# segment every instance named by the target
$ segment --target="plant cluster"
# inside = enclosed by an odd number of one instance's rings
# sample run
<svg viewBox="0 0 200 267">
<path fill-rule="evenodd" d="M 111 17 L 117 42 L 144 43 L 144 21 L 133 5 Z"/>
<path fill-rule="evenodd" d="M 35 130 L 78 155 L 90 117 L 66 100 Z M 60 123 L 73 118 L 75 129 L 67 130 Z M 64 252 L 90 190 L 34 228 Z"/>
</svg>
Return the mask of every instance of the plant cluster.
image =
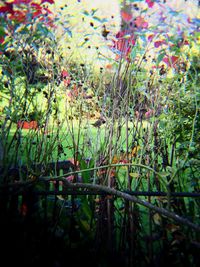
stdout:
<svg viewBox="0 0 200 267">
<path fill-rule="evenodd" d="M 48 235 L 50 244 L 62 242 L 62 253 L 66 247 L 73 253 L 77 249 L 88 246 L 89 255 L 96 255 L 101 266 L 105 266 L 104 260 L 110 261 L 110 266 L 116 265 L 115 257 L 124 266 L 143 266 L 162 265 L 166 260 L 177 266 L 197 266 L 199 241 L 199 198 L 175 198 L 174 193 L 198 193 L 200 189 L 199 180 L 200 149 L 199 144 L 200 125 L 199 120 L 199 40 L 198 19 L 192 19 L 174 10 L 160 1 L 130 1 L 121 6 L 122 25 L 118 33 L 112 33 L 107 27 L 106 22 L 97 16 L 95 10 L 82 12 L 84 20 L 88 21 L 95 33 L 94 20 L 102 25 L 101 38 L 105 39 L 107 49 L 112 51 L 112 55 L 98 70 L 81 57 L 79 61 L 71 55 L 71 49 L 65 50 L 57 33 L 60 20 L 48 5 L 55 1 L 14 0 L 4 2 L 0 8 L 0 49 L 1 57 L 0 70 L 2 105 L 0 112 L 1 117 L 0 140 L 0 188 L 4 193 L 2 204 L 5 211 L 8 206 L 14 219 L 26 226 L 26 233 L 34 239 L 31 230 L 33 226 L 32 221 L 37 225 L 35 242 Z M 60 24 L 66 29 L 70 47 L 73 45 L 73 27 L 68 21 L 73 14 Z M 39 126 L 29 130 L 23 130 L 17 122 L 37 120 Z M 161 9 L 156 15 L 156 26 L 153 15 L 148 21 L 148 12 L 157 7 Z M 58 260 L 64 265 L 66 260 L 53 245 L 57 254 L 51 260 Z M 146 191 L 147 195 L 138 197 L 131 196 L 132 192 Z M 44 195 L 50 190 L 56 197 L 35 195 L 41 190 Z M 22 199 L 16 195 L 20 186 L 25 188 Z M 29 243 L 30 250 L 39 254 L 39 250 Z M 88 45 L 89 37 L 83 34 L 84 44 Z M 7 187 L 12 189 L 14 193 L 9 199 Z M 67 5 L 62 7 L 62 12 L 70 10 Z M 33 258 L 32 266 L 38 262 L 38 258 Z M 152 192 L 160 193 L 160 196 L 151 196 Z M 89 195 L 89 189 L 93 190 L 93 195 Z"/>
</svg>

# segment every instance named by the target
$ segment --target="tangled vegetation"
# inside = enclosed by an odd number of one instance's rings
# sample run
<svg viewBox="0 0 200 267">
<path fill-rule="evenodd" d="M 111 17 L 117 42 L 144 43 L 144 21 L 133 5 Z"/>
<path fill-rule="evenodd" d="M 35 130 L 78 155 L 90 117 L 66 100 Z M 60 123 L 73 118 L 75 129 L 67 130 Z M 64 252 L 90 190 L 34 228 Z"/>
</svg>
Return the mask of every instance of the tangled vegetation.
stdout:
<svg viewBox="0 0 200 267">
<path fill-rule="evenodd" d="M 115 26 L 113 13 L 108 19 L 98 16 L 98 9 L 86 10 L 80 1 L 69 1 L 54 12 L 54 0 L 14 0 L 0 2 L 0 119 L 0 193 L 1 234 L 6 251 L 12 251 L 21 266 L 45 265 L 50 266 L 65 266 L 71 260 L 75 266 L 85 263 L 92 266 L 166 266 L 198 266 L 199 260 L 200 234 L 199 193 L 200 139 L 199 36 L 199 18 L 191 18 L 160 1 L 124 1 L 121 5 L 121 26 Z M 75 19 L 73 3 L 77 9 L 76 14 L 90 28 L 89 32 L 82 32 Z M 157 16 L 156 24 L 153 18 L 154 8 Z M 6 263 L 11 263 L 12 259 L 6 258 Z"/>
</svg>

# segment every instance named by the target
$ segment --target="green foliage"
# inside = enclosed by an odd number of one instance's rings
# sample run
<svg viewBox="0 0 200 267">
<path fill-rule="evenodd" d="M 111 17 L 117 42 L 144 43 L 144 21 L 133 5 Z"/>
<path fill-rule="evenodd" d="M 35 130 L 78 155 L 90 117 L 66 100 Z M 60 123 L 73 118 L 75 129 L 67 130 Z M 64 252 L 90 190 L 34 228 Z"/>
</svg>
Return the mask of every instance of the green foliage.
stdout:
<svg viewBox="0 0 200 267">
<path fill-rule="evenodd" d="M 102 255 L 109 255 L 111 248 L 129 260 L 135 260 L 135 264 L 139 266 L 155 262 L 155 255 L 161 258 L 164 249 L 168 246 L 168 252 L 165 251 L 165 259 L 176 254 L 179 248 L 184 256 L 191 252 L 192 245 L 187 247 L 186 240 L 192 243 L 196 235 L 192 230 L 172 224 L 169 219 L 152 210 L 148 212 L 140 206 L 112 195 L 80 195 L 72 190 L 72 195 L 68 194 L 68 184 L 58 182 L 55 178 L 62 177 L 71 183 L 102 185 L 122 191 L 166 192 L 166 197 L 148 197 L 148 201 L 152 204 L 190 218 L 194 223 L 199 224 L 199 199 L 174 199 L 170 193 L 191 192 L 199 192 L 200 185 L 199 176 L 200 148 L 199 141 L 200 123 L 199 104 L 200 98 L 199 91 L 198 35 L 190 36 L 191 32 L 195 33 L 193 21 L 189 32 L 176 32 L 179 27 L 178 22 L 170 30 L 167 18 L 159 17 L 157 26 L 152 25 L 142 17 L 158 1 L 145 1 L 145 8 L 138 9 L 140 13 L 136 18 L 134 27 L 130 27 L 131 14 L 123 14 L 123 28 L 111 39 L 112 57 L 106 59 L 104 64 L 95 71 L 97 48 L 91 64 L 80 52 L 84 50 L 87 55 L 91 42 L 96 42 L 96 36 L 100 38 L 107 50 L 109 50 L 107 39 L 98 32 L 98 27 L 107 27 L 107 20 L 98 16 L 98 10 L 81 8 L 73 11 L 74 6 L 64 6 L 57 14 L 66 14 L 60 20 L 58 15 L 54 22 L 50 18 L 51 12 L 42 5 L 32 5 L 30 9 L 26 6 L 19 4 L 18 9 L 24 14 L 23 21 L 12 17 L 12 12 L 1 12 L 0 43 L 1 55 L 0 70 L 1 90 L 0 95 L 3 99 L 0 104 L 1 127 L 0 132 L 0 186 L 32 183 L 35 190 L 46 190 L 40 179 L 53 178 L 49 186 L 53 193 L 63 188 L 63 195 L 45 197 L 38 200 L 39 210 L 49 222 L 49 231 L 53 237 L 61 235 L 66 247 L 92 246 L 95 240 L 95 249 L 102 248 Z M 38 128 L 25 130 L 17 124 L 18 120 L 34 120 L 38 120 Z M 77 17 L 81 9 L 80 19 L 84 19 L 90 28 L 90 33 L 78 31 L 82 25 L 77 25 Z M 69 160 L 74 167 L 65 171 L 56 167 L 60 160 Z M 169 19 L 179 19 L 180 13 L 169 8 Z M 66 53 L 61 36 L 70 46 Z M 177 265 L 183 263 L 181 256 L 175 256 Z M 73 42 L 79 40 L 80 51 Z M 12 170 L 19 169 L 19 176 Z M 189 255 L 189 264 L 194 260 Z M 12 28 L 12 35 L 7 33 Z M 58 32 L 60 23 L 62 30 Z M 62 36 L 64 28 L 66 35 Z M 172 256 L 170 263 L 174 264 Z"/>
</svg>

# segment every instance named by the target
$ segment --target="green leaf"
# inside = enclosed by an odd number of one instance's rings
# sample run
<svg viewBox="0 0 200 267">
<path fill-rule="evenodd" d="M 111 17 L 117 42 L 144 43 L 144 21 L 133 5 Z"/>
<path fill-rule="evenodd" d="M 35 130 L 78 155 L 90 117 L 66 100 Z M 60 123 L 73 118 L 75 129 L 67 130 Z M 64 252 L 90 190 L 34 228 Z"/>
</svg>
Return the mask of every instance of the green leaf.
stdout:
<svg viewBox="0 0 200 267">
<path fill-rule="evenodd" d="M 89 225 L 88 221 L 84 220 L 80 220 L 80 222 L 81 226 L 84 231 L 89 232 L 90 230 L 90 223 Z"/>
<path fill-rule="evenodd" d="M 176 46 L 171 46 L 170 49 L 171 51 L 176 52 L 180 52 L 180 48 Z"/>
<path fill-rule="evenodd" d="M 43 34 L 45 36 L 47 36 L 49 32 L 49 30 L 40 23 L 37 25 L 37 30 Z"/>
<path fill-rule="evenodd" d="M 165 53 L 162 53 L 158 55 L 156 65 L 157 63 L 157 67 L 158 66 L 164 57 L 165 55 Z"/>
<path fill-rule="evenodd" d="M 82 202 L 81 209 L 82 211 L 86 220 L 89 221 L 90 221 L 92 215 L 92 211 L 90 207 L 87 198 L 86 200 L 84 196 L 84 200 L 82 197 L 82 201 L 81 204 Z"/>
<path fill-rule="evenodd" d="M 165 178 L 169 176 L 171 174 L 168 172 L 160 172 L 162 173 L 158 173 L 164 178 Z"/>
<path fill-rule="evenodd" d="M 101 23 L 104 23 L 108 21 L 108 20 L 104 18 L 102 19 L 96 16 L 94 16 L 93 19 Z"/>
<path fill-rule="evenodd" d="M 175 171 L 173 167 L 169 166 L 166 167 L 167 172 L 169 172 L 169 174 L 173 174 Z"/>
<path fill-rule="evenodd" d="M 81 171 L 82 170 L 84 170 L 88 168 L 88 166 L 90 169 L 90 166 L 89 166 L 88 165 L 85 161 L 80 155 L 78 158 L 78 159 Z M 84 172 L 82 174 L 82 178 L 84 183 L 89 183 L 90 181 L 91 176 L 91 172 L 89 171 Z"/>
<path fill-rule="evenodd" d="M 133 48 L 130 55 L 132 60 L 135 59 L 137 53 L 137 49 Z"/>
<path fill-rule="evenodd" d="M 86 9 L 83 13 L 84 15 L 89 16 L 90 16 L 89 12 L 87 12 Z"/>
<path fill-rule="evenodd" d="M 161 225 L 162 221 L 162 219 L 159 213 L 155 213 L 153 216 L 154 223 L 158 225 Z"/>
<path fill-rule="evenodd" d="M 5 32 L 3 27 L 0 27 L 0 37 L 5 35 Z"/>
<path fill-rule="evenodd" d="M 137 173 L 129 173 L 129 177 L 130 176 L 133 178 L 138 178 L 139 176 L 139 174 Z"/>
<path fill-rule="evenodd" d="M 65 30 L 70 37 L 72 38 L 72 31 L 67 27 L 65 27 Z"/>
<path fill-rule="evenodd" d="M 20 34 L 28 34 L 30 32 L 28 28 L 26 27 L 22 27 L 24 28 L 20 29 L 19 33 L 20 31 Z"/>
<path fill-rule="evenodd" d="M 92 9 L 91 15 L 93 16 L 97 11 L 99 9 Z"/>
</svg>

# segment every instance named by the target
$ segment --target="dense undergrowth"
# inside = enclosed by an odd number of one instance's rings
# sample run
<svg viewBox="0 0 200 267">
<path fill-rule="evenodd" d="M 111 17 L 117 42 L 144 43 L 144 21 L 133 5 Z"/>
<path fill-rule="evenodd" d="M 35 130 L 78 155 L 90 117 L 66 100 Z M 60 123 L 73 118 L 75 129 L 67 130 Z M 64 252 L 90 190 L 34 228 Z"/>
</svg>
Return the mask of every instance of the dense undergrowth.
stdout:
<svg viewBox="0 0 200 267">
<path fill-rule="evenodd" d="M 1 92 L 0 114 L 1 118 L 0 141 L 1 233 L 5 251 L 14 253 L 16 261 L 25 266 L 45 265 L 50 266 L 66 266 L 71 260 L 74 266 L 82 264 L 102 266 L 189 266 L 197 266 L 199 259 L 199 168 L 200 164 L 199 71 L 199 32 L 194 21 L 190 20 L 191 26 L 187 31 L 178 24 L 170 32 L 168 23 L 161 20 L 159 25 L 151 27 L 142 15 L 136 17 L 134 28 L 132 23 L 134 16 L 128 8 L 137 8 L 134 3 L 122 7 L 122 29 L 113 39 L 112 49 L 116 54 L 101 66 L 94 67 L 81 57 L 81 61 L 69 56 L 55 34 L 60 20 L 45 6 L 55 1 L 42 1 L 42 4 L 27 0 L 28 1 L 14 1 L 12 5 L 7 2 L 0 7 L 1 20 L 0 37 L 1 61 L 0 66 Z M 95 16 L 95 9 L 89 13 L 85 11 L 82 16 L 103 23 L 102 19 Z M 31 130 L 22 128 L 25 121 L 36 121 Z M 69 38 L 74 31 L 69 26 L 66 30 L 71 46 L 74 40 Z M 176 197 L 176 194 L 194 193 L 194 197 Z M 144 192 L 143 196 L 131 197 L 131 192 Z M 160 1 L 145 1 L 148 8 Z M 180 33 L 176 36 L 172 34 L 178 28 Z M 7 265 L 12 261 L 9 257 L 5 258 Z M 163 26 L 169 33 L 163 32 Z M 104 33 L 103 39 L 110 33 Z M 152 196 L 152 191 L 159 194 Z M 141 14 L 148 11 L 144 9 Z"/>
</svg>

